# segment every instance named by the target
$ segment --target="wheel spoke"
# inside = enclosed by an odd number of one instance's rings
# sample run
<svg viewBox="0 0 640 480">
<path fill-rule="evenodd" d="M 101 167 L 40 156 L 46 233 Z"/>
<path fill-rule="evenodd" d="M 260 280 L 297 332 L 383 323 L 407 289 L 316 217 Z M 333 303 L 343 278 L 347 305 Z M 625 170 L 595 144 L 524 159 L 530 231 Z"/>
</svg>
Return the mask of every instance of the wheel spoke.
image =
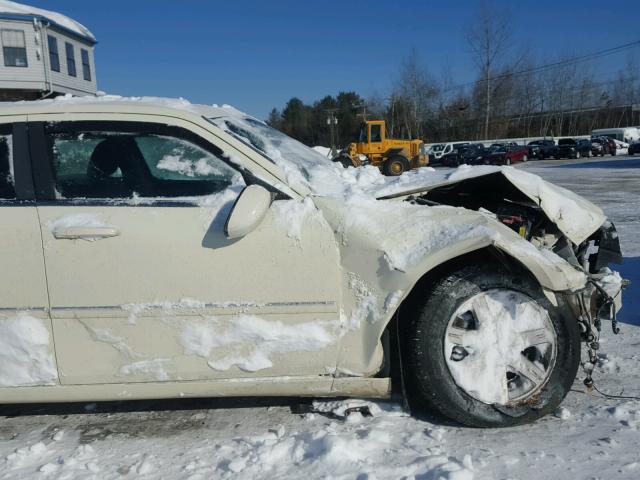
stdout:
<svg viewBox="0 0 640 480">
<path fill-rule="evenodd" d="M 543 369 L 528 359 L 523 355 L 521 355 L 515 363 L 515 365 L 511 365 L 512 369 L 519 374 L 525 377 L 534 384 L 535 388 L 536 387 L 540 386 L 545 379 L 546 373 Z"/>
<path fill-rule="evenodd" d="M 464 346 L 468 346 L 470 342 L 470 337 L 476 332 L 473 330 L 462 329 L 454 327 L 450 327 L 447 337 L 450 342 L 455 345 Z"/>
<path fill-rule="evenodd" d="M 548 343 L 552 343 L 553 337 L 551 333 L 545 328 L 540 328 L 521 332 L 520 334 L 525 343 L 527 347 L 542 344 Z"/>
<path fill-rule="evenodd" d="M 475 316 L 479 323 L 487 323 L 492 321 L 493 319 L 487 317 L 487 313 L 491 311 L 491 309 L 487 300 L 486 296 L 480 295 L 474 299 L 473 306 L 473 312 Z"/>
</svg>

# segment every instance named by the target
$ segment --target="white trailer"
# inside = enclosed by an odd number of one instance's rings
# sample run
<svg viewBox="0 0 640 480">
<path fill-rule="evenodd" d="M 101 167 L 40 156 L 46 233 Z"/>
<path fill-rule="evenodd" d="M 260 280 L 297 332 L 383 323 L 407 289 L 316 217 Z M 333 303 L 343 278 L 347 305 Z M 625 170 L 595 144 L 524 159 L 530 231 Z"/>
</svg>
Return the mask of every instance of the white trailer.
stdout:
<svg viewBox="0 0 640 480">
<path fill-rule="evenodd" d="M 601 136 L 609 137 L 622 142 L 628 143 L 632 143 L 636 141 L 640 140 L 640 129 L 637 127 L 625 127 L 621 128 L 597 129 L 592 131 L 592 137 Z"/>
</svg>

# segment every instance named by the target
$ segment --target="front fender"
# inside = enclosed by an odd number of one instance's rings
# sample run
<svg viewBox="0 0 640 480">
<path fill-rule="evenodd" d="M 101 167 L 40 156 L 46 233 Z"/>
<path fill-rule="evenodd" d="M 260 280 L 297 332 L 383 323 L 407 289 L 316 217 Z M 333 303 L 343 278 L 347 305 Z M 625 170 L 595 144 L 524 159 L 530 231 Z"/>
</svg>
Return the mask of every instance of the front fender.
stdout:
<svg viewBox="0 0 640 480">
<path fill-rule="evenodd" d="M 380 337 L 400 304 L 424 276 L 439 266 L 469 253 L 493 247 L 519 263 L 532 274 L 546 291 L 558 292 L 579 289 L 585 286 L 587 277 L 551 251 L 538 249 L 513 231 L 488 215 L 460 208 L 415 206 L 405 202 L 385 202 L 353 199 L 343 202 L 323 198 L 315 200 L 336 233 L 341 255 L 341 266 L 343 271 L 342 302 L 344 333 L 341 346 L 340 368 L 363 375 L 370 375 L 377 372 L 382 361 Z"/>
</svg>

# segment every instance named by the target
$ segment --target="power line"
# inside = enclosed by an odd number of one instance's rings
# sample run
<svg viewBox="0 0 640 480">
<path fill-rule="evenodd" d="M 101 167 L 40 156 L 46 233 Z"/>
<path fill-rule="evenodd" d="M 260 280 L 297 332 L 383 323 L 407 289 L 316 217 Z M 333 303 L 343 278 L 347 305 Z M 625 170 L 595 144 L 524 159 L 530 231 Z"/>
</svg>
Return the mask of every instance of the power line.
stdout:
<svg viewBox="0 0 640 480">
<path fill-rule="evenodd" d="M 538 73 L 547 70 L 555 68 L 574 64 L 619 53 L 625 50 L 640 46 L 640 40 L 631 42 L 613 47 L 603 50 L 550 63 L 514 72 L 495 75 L 491 77 L 491 81 L 502 78 L 518 76 L 534 73 Z M 469 86 L 486 83 L 486 78 L 474 81 L 455 85 L 442 90 L 446 92 Z"/>
</svg>

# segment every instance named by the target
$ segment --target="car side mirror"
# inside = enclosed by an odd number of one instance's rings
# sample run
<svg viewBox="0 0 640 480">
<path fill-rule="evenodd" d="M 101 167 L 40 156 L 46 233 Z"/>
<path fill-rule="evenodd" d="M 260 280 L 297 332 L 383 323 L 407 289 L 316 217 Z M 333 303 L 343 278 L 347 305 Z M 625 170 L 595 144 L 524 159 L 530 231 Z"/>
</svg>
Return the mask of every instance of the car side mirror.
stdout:
<svg viewBox="0 0 640 480">
<path fill-rule="evenodd" d="M 235 239 L 243 237 L 259 226 L 268 211 L 272 201 L 271 193 L 264 188 L 258 185 L 249 185 L 240 193 L 233 206 L 226 221 L 224 229 L 225 234 L 228 239 Z"/>
</svg>

